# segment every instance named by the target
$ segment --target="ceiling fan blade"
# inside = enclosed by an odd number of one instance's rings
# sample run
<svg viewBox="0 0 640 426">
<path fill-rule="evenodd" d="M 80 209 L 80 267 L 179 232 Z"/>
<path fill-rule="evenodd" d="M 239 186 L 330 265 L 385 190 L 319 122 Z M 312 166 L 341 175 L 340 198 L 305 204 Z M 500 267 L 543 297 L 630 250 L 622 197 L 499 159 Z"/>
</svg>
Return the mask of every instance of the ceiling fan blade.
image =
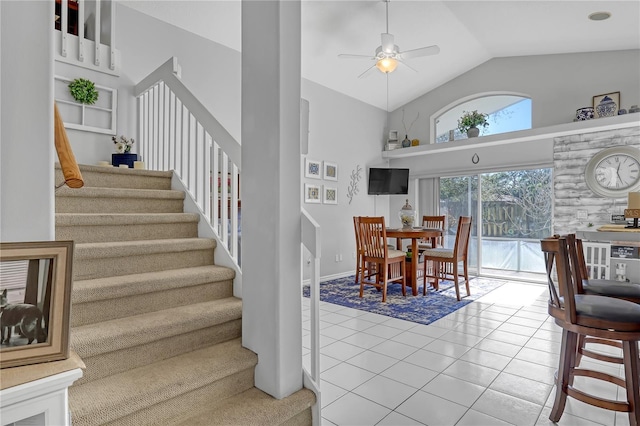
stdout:
<svg viewBox="0 0 640 426">
<path fill-rule="evenodd" d="M 381 36 L 381 48 L 383 52 L 388 53 L 393 53 L 394 51 L 394 37 L 392 34 L 386 33 L 382 33 Z"/>
<path fill-rule="evenodd" d="M 374 64 L 357 77 L 360 78 L 364 78 L 368 76 L 376 69 L 376 65 Z"/>
<path fill-rule="evenodd" d="M 402 66 L 406 67 L 411 70 L 415 72 L 416 73 L 418 73 L 418 71 L 412 67 L 407 64 L 408 63 L 401 61 L 403 60 L 398 60 L 398 61 Z"/>
<path fill-rule="evenodd" d="M 338 57 L 342 59 L 369 59 L 371 60 L 376 59 L 370 55 L 347 54 L 346 54 L 339 54 Z"/>
<path fill-rule="evenodd" d="M 401 57 L 404 59 L 426 56 L 434 55 L 440 53 L 440 48 L 436 45 L 431 46 L 400 52 Z"/>
</svg>

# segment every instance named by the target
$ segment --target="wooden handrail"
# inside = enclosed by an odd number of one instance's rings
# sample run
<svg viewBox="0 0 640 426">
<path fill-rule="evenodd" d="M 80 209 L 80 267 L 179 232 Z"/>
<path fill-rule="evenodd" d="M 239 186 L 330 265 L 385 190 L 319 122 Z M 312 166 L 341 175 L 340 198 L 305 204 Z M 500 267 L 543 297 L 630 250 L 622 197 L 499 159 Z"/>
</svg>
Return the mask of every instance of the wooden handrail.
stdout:
<svg viewBox="0 0 640 426">
<path fill-rule="evenodd" d="M 59 113 L 58 106 L 54 102 L 54 141 L 56 150 L 63 174 L 65 180 L 63 184 L 65 184 L 71 188 L 80 188 L 84 186 L 84 182 L 73 152 L 70 146 L 66 131 L 63 121 Z"/>
</svg>

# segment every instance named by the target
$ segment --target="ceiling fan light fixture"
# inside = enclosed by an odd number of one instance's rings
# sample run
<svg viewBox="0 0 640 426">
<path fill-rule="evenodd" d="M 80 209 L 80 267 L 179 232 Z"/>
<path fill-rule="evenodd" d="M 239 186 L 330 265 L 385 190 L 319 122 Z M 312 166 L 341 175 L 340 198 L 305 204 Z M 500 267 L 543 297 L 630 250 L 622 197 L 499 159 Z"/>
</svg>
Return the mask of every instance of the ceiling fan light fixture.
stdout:
<svg viewBox="0 0 640 426">
<path fill-rule="evenodd" d="M 396 59 L 389 57 L 386 57 L 379 59 L 376 64 L 376 66 L 381 72 L 386 73 L 391 73 L 397 68 L 398 62 Z"/>
</svg>

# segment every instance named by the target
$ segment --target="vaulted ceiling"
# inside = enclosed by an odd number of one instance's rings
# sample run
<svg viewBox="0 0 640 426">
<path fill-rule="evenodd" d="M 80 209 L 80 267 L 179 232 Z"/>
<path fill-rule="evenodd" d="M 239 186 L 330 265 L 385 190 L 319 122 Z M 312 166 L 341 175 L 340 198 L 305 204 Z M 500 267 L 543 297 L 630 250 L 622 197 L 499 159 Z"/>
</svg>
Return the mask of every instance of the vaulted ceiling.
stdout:
<svg viewBox="0 0 640 426">
<path fill-rule="evenodd" d="M 302 0 L 302 75 L 307 79 L 385 110 L 393 110 L 492 58 L 594 51 L 640 49 L 640 0 L 544 1 L 519 0 L 483 1 L 390 0 L 389 5 L 389 32 L 395 36 L 395 43 L 403 51 L 437 44 L 441 52 L 437 55 L 408 59 L 405 63 L 416 71 L 402 66 L 386 76 L 377 70 L 364 78 L 357 77 L 376 62 L 369 59 L 339 59 L 338 53 L 373 55 L 381 42 L 381 34 L 386 30 L 385 2 L 381 0 L 350 1 Z M 241 0 L 221 1 L 141 1 L 123 0 L 125 5 L 239 51 L 241 44 Z M 588 19 L 590 13 L 607 11 L 612 15 L 608 20 L 596 21 Z"/>
</svg>

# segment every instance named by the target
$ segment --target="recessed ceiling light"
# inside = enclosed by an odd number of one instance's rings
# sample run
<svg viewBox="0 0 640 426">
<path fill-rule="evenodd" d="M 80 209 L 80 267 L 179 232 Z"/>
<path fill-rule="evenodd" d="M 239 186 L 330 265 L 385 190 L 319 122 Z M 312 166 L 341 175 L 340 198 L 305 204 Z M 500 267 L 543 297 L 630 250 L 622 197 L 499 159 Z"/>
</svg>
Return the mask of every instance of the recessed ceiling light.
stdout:
<svg viewBox="0 0 640 426">
<path fill-rule="evenodd" d="M 588 16 L 589 19 L 595 21 L 600 21 L 605 20 L 611 17 L 611 13 L 607 12 L 594 12 Z"/>
</svg>

